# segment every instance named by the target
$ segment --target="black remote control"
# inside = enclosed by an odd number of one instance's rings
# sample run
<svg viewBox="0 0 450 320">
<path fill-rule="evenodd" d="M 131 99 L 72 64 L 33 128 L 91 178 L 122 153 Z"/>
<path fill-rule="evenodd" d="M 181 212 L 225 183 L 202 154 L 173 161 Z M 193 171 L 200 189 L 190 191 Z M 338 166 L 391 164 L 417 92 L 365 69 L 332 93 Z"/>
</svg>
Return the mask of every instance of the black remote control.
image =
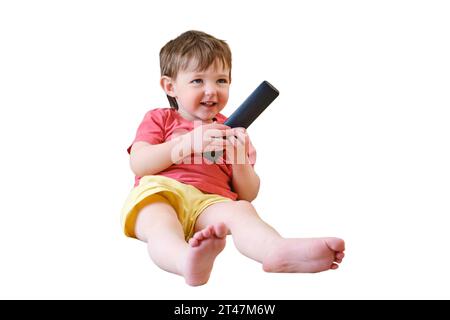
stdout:
<svg viewBox="0 0 450 320">
<path fill-rule="evenodd" d="M 224 123 L 226 125 L 232 128 L 242 127 L 247 129 L 256 119 L 279 95 L 279 91 L 267 81 L 263 81 L 251 94 L 235 111 Z M 218 152 L 213 151 L 204 153 L 207 158 L 213 162 L 216 162 L 219 157 L 223 155 L 223 151 Z"/>
<path fill-rule="evenodd" d="M 225 122 L 224 124 L 232 128 L 238 127 L 242 127 L 247 129 L 253 122 L 279 95 L 279 91 L 268 82 L 264 80 L 253 92 Z"/>
</svg>

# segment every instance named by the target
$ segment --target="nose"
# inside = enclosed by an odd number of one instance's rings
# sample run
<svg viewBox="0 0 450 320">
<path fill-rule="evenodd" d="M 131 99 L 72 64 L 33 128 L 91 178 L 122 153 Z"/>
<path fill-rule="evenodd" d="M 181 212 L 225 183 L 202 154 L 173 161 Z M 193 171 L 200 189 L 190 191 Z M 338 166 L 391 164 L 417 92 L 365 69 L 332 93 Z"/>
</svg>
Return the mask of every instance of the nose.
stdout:
<svg viewBox="0 0 450 320">
<path fill-rule="evenodd" d="M 204 92 L 206 96 L 212 96 L 216 94 L 217 90 L 215 84 L 210 83 L 206 83 L 205 87 L 204 88 Z"/>
</svg>

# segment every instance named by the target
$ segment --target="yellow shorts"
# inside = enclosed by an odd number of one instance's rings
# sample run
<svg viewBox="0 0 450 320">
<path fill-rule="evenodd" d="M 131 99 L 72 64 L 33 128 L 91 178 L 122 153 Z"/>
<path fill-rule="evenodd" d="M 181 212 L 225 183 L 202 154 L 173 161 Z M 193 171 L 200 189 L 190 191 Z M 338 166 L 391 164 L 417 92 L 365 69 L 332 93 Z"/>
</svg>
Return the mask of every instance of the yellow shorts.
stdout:
<svg viewBox="0 0 450 320">
<path fill-rule="evenodd" d="M 232 200 L 228 198 L 214 194 L 205 194 L 193 186 L 181 183 L 176 180 L 162 176 L 150 175 L 152 176 L 145 176 L 140 179 L 139 185 L 132 189 L 126 201 L 122 210 L 122 223 L 124 232 L 127 236 L 136 238 L 135 231 L 135 225 L 138 214 L 141 209 L 155 201 L 165 201 L 173 207 L 184 230 L 185 239 L 188 240 L 193 236 L 195 224 L 198 217 L 207 207 L 213 204 Z"/>
</svg>

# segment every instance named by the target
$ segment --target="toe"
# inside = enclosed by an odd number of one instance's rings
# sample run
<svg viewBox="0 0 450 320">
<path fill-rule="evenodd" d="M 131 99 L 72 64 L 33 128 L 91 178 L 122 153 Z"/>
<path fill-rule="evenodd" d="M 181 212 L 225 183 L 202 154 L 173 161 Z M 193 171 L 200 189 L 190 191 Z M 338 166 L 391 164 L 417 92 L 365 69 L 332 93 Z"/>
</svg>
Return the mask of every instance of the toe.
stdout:
<svg viewBox="0 0 450 320">
<path fill-rule="evenodd" d="M 214 230 L 216 237 L 221 238 L 223 238 L 227 236 L 228 230 L 224 223 L 220 223 L 214 226 Z"/>
<path fill-rule="evenodd" d="M 338 252 L 337 254 L 336 252 L 335 258 L 336 256 L 336 260 L 338 260 L 342 261 L 343 257 L 344 259 L 345 254 L 342 252 Z"/>
<path fill-rule="evenodd" d="M 334 251 L 341 252 L 345 250 L 345 241 L 339 238 L 326 238 L 326 243 L 328 247 Z"/>
<path fill-rule="evenodd" d="M 204 238 L 209 238 L 211 235 L 211 227 L 208 227 L 206 228 L 201 232 Z"/>
<path fill-rule="evenodd" d="M 204 238 L 202 231 L 198 232 L 194 235 L 193 239 L 194 238 L 199 241 L 203 240 Z"/>
<path fill-rule="evenodd" d="M 333 263 L 330 268 L 331 269 L 333 270 L 338 269 L 339 265 L 335 263 Z"/>
<path fill-rule="evenodd" d="M 196 247 L 198 246 L 200 242 L 196 239 L 195 238 L 191 238 L 189 241 L 189 245 L 192 247 Z"/>
</svg>

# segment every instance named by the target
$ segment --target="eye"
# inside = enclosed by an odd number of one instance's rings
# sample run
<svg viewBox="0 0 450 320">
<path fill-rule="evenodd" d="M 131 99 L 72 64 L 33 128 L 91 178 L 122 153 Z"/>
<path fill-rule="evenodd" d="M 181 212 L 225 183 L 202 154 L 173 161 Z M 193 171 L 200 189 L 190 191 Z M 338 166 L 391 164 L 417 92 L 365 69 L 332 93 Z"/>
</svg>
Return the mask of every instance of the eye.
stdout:
<svg viewBox="0 0 450 320">
<path fill-rule="evenodd" d="M 202 79 L 195 79 L 191 81 L 191 83 L 196 84 L 201 84 L 203 82 Z"/>
<path fill-rule="evenodd" d="M 219 83 L 224 84 L 228 83 L 228 80 L 226 79 L 220 79 L 216 81 Z"/>
</svg>

